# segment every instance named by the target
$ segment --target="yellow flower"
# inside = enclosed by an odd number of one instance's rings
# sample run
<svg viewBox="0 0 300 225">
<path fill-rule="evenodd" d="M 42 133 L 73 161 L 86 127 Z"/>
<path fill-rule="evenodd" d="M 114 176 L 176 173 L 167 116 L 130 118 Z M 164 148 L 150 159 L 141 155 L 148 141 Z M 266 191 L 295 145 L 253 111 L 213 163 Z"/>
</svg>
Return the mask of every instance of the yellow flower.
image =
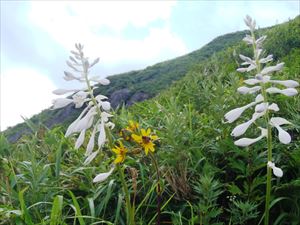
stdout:
<svg viewBox="0 0 300 225">
<path fill-rule="evenodd" d="M 131 120 L 129 120 L 129 126 L 128 126 L 120 131 L 119 134 L 124 140 L 129 141 L 131 138 L 131 134 L 135 132 L 138 129 L 139 125 L 138 123 Z"/>
<path fill-rule="evenodd" d="M 126 127 L 126 129 L 132 132 L 133 132 L 138 129 L 139 125 L 138 123 L 131 120 L 129 120 L 129 126 Z"/>
<path fill-rule="evenodd" d="M 158 136 L 154 135 L 151 135 L 151 129 L 149 128 L 148 127 L 147 132 L 145 129 L 141 129 L 141 135 L 132 134 L 131 137 L 132 135 L 133 140 L 139 144 L 144 148 L 146 156 L 147 154 L 148 156 L 149 149 L 152 152 L 154 152 L 155 149 L 154 148 L 155 144 L 152 142 L 158 139 Z"/>
<path fill-rule="evenodd" d="M 116 159 L 114 161 L 115 164 L 122 163 L 125 159 L 126 154 L 128 150 L 126 149 L 121 141 L 119 141 L 119 146 L 115 146 L 112 150 L 116 155 Z"/>
</svg>

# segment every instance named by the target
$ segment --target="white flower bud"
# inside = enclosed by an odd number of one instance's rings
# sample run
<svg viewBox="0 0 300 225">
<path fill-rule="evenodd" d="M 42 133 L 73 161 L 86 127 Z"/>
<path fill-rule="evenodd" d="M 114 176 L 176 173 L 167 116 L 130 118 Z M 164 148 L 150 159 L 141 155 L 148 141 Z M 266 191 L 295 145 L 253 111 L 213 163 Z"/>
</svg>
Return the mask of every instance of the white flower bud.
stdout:
<svg viewBox="0 0 300 225">
<path fill-rule="evenodd" d="M 269 55 L 265 58 L 263 58 L 258 61 L 261 63 L 265 63 L 269 62 L 273 60 L 273 55 Z"/>
<path fill-rule="evenodd" d="M 282 95 L 289 96 L 293 96 L 299 93 L 298 92 L 295 88 L 290 88 L 282 89 L 282 90 L 278 88 L 274 87 L 269 87 L 271 88 L 266 89 L 266 93 L 267 92 L 271 94 L 276 93 L 284 94 Z"/>
<path fill-rule="evenodd" d="M 82 130 L 80 133 L 80 134 L 75 144 L 75 149 L 77 149 L 83 144 L 85 136 L 85 131 L 87 130 Z"/>
<path fill-rule="evenodd" d="M 247 44 L 252 45 L 254 42 L 253 38 L 249 35 L 247 35 L 243 38 L 243 42 L 244 40 Z"/>
<path fill-rule="evenodd" d="M 108 79 L 104 78 L 97 81 L 102 85 L 106 85 L 110 84 L 110 81 Z"/>
<path fill-rule="evenodd" d="M 86 165 L 88 165 L 97 155 L 99 151 L 100 150 L 98 150 L 94 152 L 89 155 L 86 159 L 83 164 Z"/>
<path fill-rule="evenodd" d="M 103 102 L 101 101 L 107 99 L 107 97 L 103 95 L 100 94 L 95 97 L 98 103 Z"/>
<path fill-rule="evenodd" d="M 284 64 L 285 63 L 280 63 L 274 66 L 269 66 L 264 68 L 261 72 L 262 75 L 264 75 L 274 72 L 279 71 L 283 68 Z"/>
<path fill-rule="evenodd" d="M 276 103 L 272 103 L 269 107 L 268 105 L 268 109 L 276 112 L 279 111 L 279 108 L 277 104 Z"/>
<path fill-rule="evenodd" d="M 238 67 L 237 72 L 242 72 L 242 73 L 247 71 L 247 68 L 239 68 Z"/>
<path fill-rule="evenodd" d="M 111 109 L 111 106 L 109 102 L 107 101 L 103 101 L 105 102 L 101 102 L 101 107 L 102 105 L 103 110 L 108 111 Z"/>
<path fill-rule="evenodd" d="M 241 94 L 252 94 L 262 89 L 261 88 L 260 86 L 255 86 L 250 88 L 243 86 L 241 87 L 240 87 L 236 90 Z"/>
<path fill-rule="evenodd" d="M 273 174 L 278 177 L 282 177 L 283 176 L 283 172 L 280 168 L 275 166 L 275 163 L 274 163 L 270 161 L 268 161 L 267 166 L 271 168 L 273 170 Z"/>
<path fill-rule="evenodd" d="M 286 80 L 282 81 L 278 80 L 270 80 L 271 83 L 279 84 L 284 86 L 288 88 L 294 88 L 299 86 L 299 83 L 293 80 Z"/>
<path fill-rule="evenodd" d="M 106 140 L 106 136 L 105 131 L 104 122 L 102 121 L 99 126 L 98 128 L 99 132 L 98 141 L 98 147 L 101 148 L 103 144 L 104 144 Z"/>
<path fill-rule="evenodd" d="M 244 80 L 244 84 L 245 83 L 249 85 L 254 85 L 260 83 L 261 81 L 257 79 L 246 79 L 248 80 Z"/>
<path fill-rule="evenodd" d="M 63 108 L 64 107 L 68 105 L 73 102 L 71 99 L 61 98 L 56 98 L 58 99 L 54 99 L 53 102 L 53 109 Z"/>
<path fill-rule="evenodd" d="M 93 130 L 90 138 L 88 143 L 86 151 L 85 156 L 89 156 L 92 152 L 94 148 L 95 144 L 95 136 L 97 128 L 97 126 L 95 126 Z"/>
<path fill-rule="evenodd" d="M 114 167 L 112 167 L 109 172 L 103 173 L 98 174 L 93 180 L 94 183 L 98 182 L 102 182 L 106 180 L 112 173 L 114 171 Z"/>
</svg>

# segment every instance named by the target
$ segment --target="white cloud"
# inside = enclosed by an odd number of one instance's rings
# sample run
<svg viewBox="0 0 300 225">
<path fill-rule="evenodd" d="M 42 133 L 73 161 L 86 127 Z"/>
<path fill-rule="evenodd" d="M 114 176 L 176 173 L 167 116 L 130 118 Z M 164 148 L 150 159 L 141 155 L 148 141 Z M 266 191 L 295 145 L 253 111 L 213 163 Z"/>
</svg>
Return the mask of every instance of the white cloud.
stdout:
<svg viewBox="0 0 300 225">
<path fill-rule="evenodd" d="M 136 61 L 146 65 L 187 53 L 187 49 L 183 41 L 172 32 L 168 25 L 168 20 L 171 15 L 171 11 L 176 2 L 170 1 L 102 1 L 98 2 L 94 1 L 90 2 L 41 2 L 35 1 L 31 3 L 31 9 L 28 13 L 30 20 L 41 29 L 48 33 L 53 39 L 59 43 L 68 51 L 74 48 L 74 43 L 80 42 L 84 44 L 86 48 L 85 53 L 92 57 L 101 57 L 103 63 L 110 64 L 117 64 L 124 61 L 131 62 Z M 148 29 L 148 35 L 138 40 L 135 36 L 128 38 L 122 33 L 129 25 L 136 29 L 137 34 L 141 28 Z M 150 27 L 151 23 L 159 20 L 161 27 Z M 101 28 L 108 29 L 109 32 L 100 34 Z"/>
<path fill-rule="evenodd" d="M 0 123 L 1 125 L 1 130 L 5 130 L 8 126 L 12 126 L 18 123 L 23 122 L 21 116 L 29 118 L 43 109 L 47 108 L 51 106 L 52 99 L 56 97 L 52 92 L 56 88 L 52 81 L 45 76 L 41 74 L 37 71 L 30 69 L 25 68 L 23 69 L 16 69 L 7 71 L 1 74 L 1 113 L 0 111 L 1 119 Z"/>
</svg>

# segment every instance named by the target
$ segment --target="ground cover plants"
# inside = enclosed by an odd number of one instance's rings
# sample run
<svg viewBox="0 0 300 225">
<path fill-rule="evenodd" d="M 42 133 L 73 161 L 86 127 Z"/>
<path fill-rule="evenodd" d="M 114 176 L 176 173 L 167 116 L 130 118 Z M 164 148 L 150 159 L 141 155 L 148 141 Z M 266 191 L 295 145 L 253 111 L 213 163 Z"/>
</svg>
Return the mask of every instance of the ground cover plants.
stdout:
<svg viewBox="0 0 300 225">
<path fill-rule="evenodd" d="M 112 111 L 107 98 L 97 92 L 97 87 L 105 88 L 112 84 L 106 79 L 100 79 L 92 74 L 92 67 L 97 65 L 99 60 L 89 61 L 83 53 L 83 45 L 77 44 L 67 64 L 71 71 L 64 72 L 64 80 L 83 83 L 82 89 L 74 90 L 57 89 L 56 94 L 73 93 L 69 98 L 59 98 L 54 101 L 54 109 L 71 104 L 83 111 L 67 127 L 58 126 L 50 130 L 27 120 L 27 124 L 33 133 L 21 139 L 16 144 L 10 144 L 2 134 L 0 138 L 0 220 L 0 224 L 169 224 L 289 224 L 298 225 L 300 220 L 300 102 L 298 92 L 300 52 L 299 17 L 289 22 L 264 31 L 255 30 L 254 20 L 247 16 L 245 23 L 250 29 L 244 41 L 238 42 L 232 47 L 213 55 L 190 69 L 186 76 L 156 97 L 128 108 L 122 107 Z M 271 56 L 273 49 L 279 54 Z M 239 138 L 246 133 L 247 138 Z M 244 122 L 236 124 L 235 120 Z M 253 115 L 251 107 L 255 110 Z"/>
</svg>

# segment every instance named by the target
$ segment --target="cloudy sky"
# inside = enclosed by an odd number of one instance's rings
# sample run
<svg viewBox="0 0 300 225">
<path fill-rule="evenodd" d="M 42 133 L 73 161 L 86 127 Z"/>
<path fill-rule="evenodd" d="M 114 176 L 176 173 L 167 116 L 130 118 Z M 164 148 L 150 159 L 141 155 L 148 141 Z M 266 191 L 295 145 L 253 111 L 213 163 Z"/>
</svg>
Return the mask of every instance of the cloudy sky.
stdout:
<svg viewBox="0 0 300 225">
<path fill-rule="evenodd" d="M 86 56 L 95 57 L 100 57 L 100 62 L 96 67 L 94 72 L 104 77 L 110 75 L 143 68 L 161 61 L 174 58 L 200 48 L 219 35 L 246 29 L 242 19 L 248 14 L 257 20 L 257 24 L 261 27 L 271 26 L 291 19 L 300 14 L 299 0 L 291 1 L 286 0 L 276 1 L 176 1 L 63 1 L 9 1 L 1 0 L 1 94 L 0 117 L 0 130 L 3 130 L 22 121 L 21 116 L 29 117 L 50 106 L 54 95 L 50 92 L 59 87 L 71 87 L 62 79 L 63 71 L 67 69 L 65 61 L 69 55 L 69 51 L 74 49 L 74 43 L 84 43 Z"/>
</svg>

